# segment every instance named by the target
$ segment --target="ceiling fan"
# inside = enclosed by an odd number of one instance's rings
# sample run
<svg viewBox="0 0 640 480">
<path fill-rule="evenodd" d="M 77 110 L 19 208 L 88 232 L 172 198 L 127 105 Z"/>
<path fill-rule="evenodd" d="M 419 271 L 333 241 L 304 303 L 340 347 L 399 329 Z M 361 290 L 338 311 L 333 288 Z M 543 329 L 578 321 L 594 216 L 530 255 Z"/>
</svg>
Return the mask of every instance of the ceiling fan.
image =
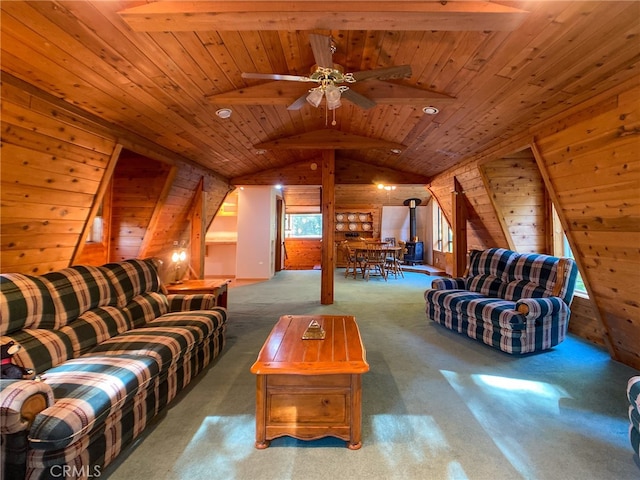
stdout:
<svg viewBox="0 0 640 480">
<path fill-rule="evenodd" d="M 375 101 L 350 89 L 348 85 L 363 80 L 374 78 L 381 80 L 397 79 L 410 77 L 412 73 L 410 65 L 388 67 L 349 73 L 345 73 L 343 66 L 333 63 L 333 54 L 336 48 L 330 36 L 315 34 L 310 34 L 309 39 L 316 64 L 309 76 L 303 76 L 284 74 L 243 73 L 241 77 L 249 79 L 265 79 L 315 83 L 319 85 L 312 88 L 287 107 L 288 110 L 300 110 L 307 102 L 317 108 L 325 97 L 327 110 L 334 110 L 341 106 L 341 97 L 364 109 L 369 109 L 376 105 Z"/>
</svg>

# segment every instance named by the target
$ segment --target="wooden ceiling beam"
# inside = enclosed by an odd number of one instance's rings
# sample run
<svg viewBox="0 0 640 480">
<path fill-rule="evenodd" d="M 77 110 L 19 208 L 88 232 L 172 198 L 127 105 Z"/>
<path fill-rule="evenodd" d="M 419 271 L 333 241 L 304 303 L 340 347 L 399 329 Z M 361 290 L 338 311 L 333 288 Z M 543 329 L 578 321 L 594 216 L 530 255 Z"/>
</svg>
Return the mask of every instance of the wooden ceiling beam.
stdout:
<svg viewBox="0 0 640 480">
<path fill-rule="evenodd" d="M 315 30 L 320 29 L 422 31 L 436 30 L 443 31 L 512 31 L 519 27 L 526 17 L 526 11 L 490 2 L 464 1 L 423 1 L 393 0 L 341 1 L 311 0 L 300 2 L 261 0 L 256 1 L 217 0 L 213 1 L 170 1 L 156 2 L 123 10 L 118 13 L 133 30 L 138 32 L 215 31 Z"/>
<path fill-rule="evenodd" d="M 430 182 L 430 178 L 412 173 L 405 172 L 390 168 L 366 163 L 343 157 L 337 157 L 335 169 L 335 184 L 340 185 L 377 185 L 381 183 L 388 185 L 425 185 Z M 253 174 L 234 178 L 229 181 L 234 186 L 246 185 L 321 185 L 322 178 L 319 166 L 321 161 L 320 156 L 316 159 L 307 160 L 282 167 L 278 167 L 266 170 Z"/>
<path fill-rule="evenodd" d="M 207 97 L 210 102 L 217 105 L 289 105 L 315 85 L 311 84 L 285 81 L 273 81 Z M 426 101 L 436 106 L 450 104 L 457 99 L 445 94 L 381 80 L 370 79 L 365 81 L 350 84 L 349 88 L 380 104 L 424 106 Z"/>
<path fill-rule="evenodd" d="M 327 128 L 266 142 L 258 143 L 252 147 L 258 150 L 306 150 L 310 149 L 317 150 L 325 150 L 329 149 L 344 150 L 377 149 L 383 149 L 390 150 L 394 149 L 403 150 L 407 147 L 401 144 L 380 139 L 355 135 Z"/>
</svg>

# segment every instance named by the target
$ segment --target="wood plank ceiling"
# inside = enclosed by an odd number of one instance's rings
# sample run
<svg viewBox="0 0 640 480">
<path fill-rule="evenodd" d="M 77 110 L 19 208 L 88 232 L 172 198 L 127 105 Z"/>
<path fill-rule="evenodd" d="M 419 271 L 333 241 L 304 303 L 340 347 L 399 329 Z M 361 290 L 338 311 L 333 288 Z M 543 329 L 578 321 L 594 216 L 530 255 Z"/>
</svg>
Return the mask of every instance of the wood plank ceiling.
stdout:
<svg viewBox="0 0 640 480">
<path fill-rule="evenodd" d="M 14 1 L 1 3 L 1 45 L 3 81 L 26 82 L 116 125 L 122 131 L 147 139 L 232 181 L 317 160 L 324 145 L 337 149 L 337 167 L 352 162 L 395 171 L 408 177 L 404 183 L 422 183 L 460 161 L 636 75 L 640 53 L 638 47 L 639 3 L 582 1 L 425 2 L 395 1 L 324 2 L 228 1 L 213 2 L 75 1 Z M 412 77 L 400 80 L 360 82 L 359 91 L 380 101 L 370 110 L 363 110 L 346 101 L 335 112 L 335 126 L 330 112 L 307 105 L 296 111 L 286 109 L 309 85 L 242 79 L 241 72 L 308 75 L 314 63 L 309 33 L 331 35 L 337 48 L 332 59 L 350 72 L 400 65 L 411 65 Z M 316 132 L 318 145 L 274 150 L 274 144 Z M 380 144 L 349 145 L 331 144 L 325 130 L 333 130 L 329 137 L 344 136 L 360 137 Z M 416 100 L 400 100 L 397 96 L 404 88 L 419 93 Z M 234 110 L 230 118 L 220 119 L 215 112 L 224 106 Z M 436 115 L 425 115 L 421 109 L 429 104 L 440 109 Z M 258 92 L 258 98 L 247 100 L 238 90 Z M 399 145 L 400 153 L 393 153 L 388 145 Z"/>
</svg>

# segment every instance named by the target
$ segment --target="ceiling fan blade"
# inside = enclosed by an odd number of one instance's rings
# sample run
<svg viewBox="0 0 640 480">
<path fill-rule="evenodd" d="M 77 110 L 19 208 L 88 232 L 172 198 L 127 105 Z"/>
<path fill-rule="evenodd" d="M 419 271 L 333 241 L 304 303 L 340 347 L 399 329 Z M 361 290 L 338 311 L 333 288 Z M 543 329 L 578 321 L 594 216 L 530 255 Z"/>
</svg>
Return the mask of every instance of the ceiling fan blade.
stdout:
<svg viewBox="0 0 640 480">
<path fill-rule="evenodd" d="M 370 78 L 377 78 L 381 80 L 386 80 L 406 78 L 410 77 L 412 74 L 411 65 L 400 65 L 402 66 L 397 66 L 354 72 L 352 77 L 357 81 L 364 80 Z"/>
<path fill-rule="evenodd" d="M 356 92 L 351 89 L 342 92 L 341 97 L 346 99 L 350 101 L 359 107 L 366 110 L 376 106 L 376 102 Z"/>
<path fill-rule="evenodd" d="M 327 36 L 315 34 L 310 34 L 309 37 L 311 46 L 316 64 L 320 67 L 329 68 L 333 68 L 333 55 L 331 47 L 331 38 Z"/>
<path fill-rule="evenodd" d="M 297 99 L 291 104 L 287 107 L 287 110 L 300 110 L 303 106 L 307 104 L 306 97 L 308 96 L 308 92 L 305 92 L 305 94 L 301 96 Z"/>
<path fill-rule="evenodd" d="M 302 76 L 283 74 L 274 74 L 252 73 L 241 73 L 242 78 L 253 79 L 283 80 L 289 81 L 308 82 L 314 82 L 316 81 L 308 77 Z"/>
</svg>

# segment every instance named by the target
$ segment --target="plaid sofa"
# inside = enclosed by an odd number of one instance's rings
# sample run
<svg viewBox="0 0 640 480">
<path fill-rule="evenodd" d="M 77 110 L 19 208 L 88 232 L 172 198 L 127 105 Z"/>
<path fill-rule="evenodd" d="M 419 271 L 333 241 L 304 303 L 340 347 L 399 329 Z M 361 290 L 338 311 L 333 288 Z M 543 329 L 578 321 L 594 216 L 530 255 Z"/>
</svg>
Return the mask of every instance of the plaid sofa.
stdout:
<svg viewBox="0 0 640 480">
<path fill-rule="evenodd" d="M 428 318 L 446 327 L 510 354 L 522 354 L 549 349 L 563 341 L 567 332 L 570 310 L 577 274 L 577 267 L 572 259 L 539 254 L 521 254 L 507 249 L 494 248 L 481 251 L 475 250 L 470 252 L 467 272 L 463 278 L 440 278 L 432 281 L 432 288 L 425 291 L 426 312 Z"/>
<path fill-rule="evenodd" d="M 38 276 L 15 274 L 0 274 L 0 341 L 4 343 L 12 340 L 23 347 L 14 358 L 15 363 L 34 369 L 39 376 L 38 380 L 0 380 L 0 431 L 2 435 L 3 479 L 90 478 L 99 476 L 103 468 L 114 460 L 120 451 L 141 433 L 150 420 L 165 406 L 208 364 L 219 354 L 224 345 L 227 316 L 226 310 L 215 305 L 215 295 L 166 295 L 159 279 L 156 265 L 152 259 L 127 261 L 100 266 L 76 266 Z"/>
<path fill-rule="evenodd" d="M 630 403 L 628 415 L 630 424 L 629 429 L 629 438 L 633 451 L 640 461 L 640 376 L 635 376 L 629 379 L 627 389 L 627 397 Z"/>
</svg>

